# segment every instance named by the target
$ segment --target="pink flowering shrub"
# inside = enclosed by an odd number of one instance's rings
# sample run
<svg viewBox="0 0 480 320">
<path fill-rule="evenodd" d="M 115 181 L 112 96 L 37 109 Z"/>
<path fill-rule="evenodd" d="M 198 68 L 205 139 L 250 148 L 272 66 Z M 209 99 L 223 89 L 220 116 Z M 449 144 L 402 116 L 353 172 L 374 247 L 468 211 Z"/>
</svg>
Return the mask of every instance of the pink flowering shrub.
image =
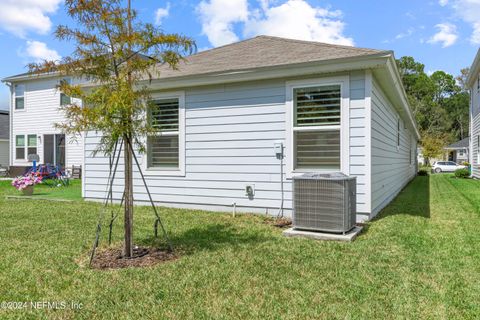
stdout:
<svg viewBox="0 0 480 320">
<path fill-rule="evenodd" d="M 23 190 L 29 186 L 33 186 L 42 182 L 42 178 L 40 175 L 31 173 L 33 174 L 28 175 L 15 178 L 12 182 L 12 186 L 16 188 L 16 189 L 20 191 Z"/>
</svg>

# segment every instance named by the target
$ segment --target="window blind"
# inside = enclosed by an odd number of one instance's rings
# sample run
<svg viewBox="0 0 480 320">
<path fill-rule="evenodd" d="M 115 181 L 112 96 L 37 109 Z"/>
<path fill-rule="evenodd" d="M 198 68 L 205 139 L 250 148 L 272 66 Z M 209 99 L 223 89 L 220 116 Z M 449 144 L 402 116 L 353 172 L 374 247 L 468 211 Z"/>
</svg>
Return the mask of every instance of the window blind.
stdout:
<svg viewBox="0 0 480 320">
<path fill-rule="evenodd" d="M 340 125 L 341 117 L 341 90 L 340 85 L 334 85 L 330 86 L 300 88 L 294 89 L 295 117 L 295 126 L 299 127 L 306 126 L 315 126 Z"/>
</svg>

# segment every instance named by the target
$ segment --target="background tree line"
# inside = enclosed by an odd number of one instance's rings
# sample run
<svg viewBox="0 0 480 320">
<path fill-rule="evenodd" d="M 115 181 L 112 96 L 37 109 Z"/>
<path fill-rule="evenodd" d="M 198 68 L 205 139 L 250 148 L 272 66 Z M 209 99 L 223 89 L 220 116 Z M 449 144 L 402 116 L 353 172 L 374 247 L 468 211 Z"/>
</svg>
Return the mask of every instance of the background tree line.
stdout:
<svg viewBox="0 0 480 320">
<path fill-rule="evenodd" d="M 407 56 L 397 60 L 397 65 L 401 74 L 404 86 L 415 118 L 422 137 L 421 143 L 423 148 L 423 153 L 426 158 L 436 157 L 442 154 L 444 147 L 449 144 L 465 138 L 469 136 L 469 94 L 465 82 L 468 72 L 468 68 L 462 69 L 457 77 L 442 71 L 437 71 L 429 75 L 424 71 L 425 65 L 417 61 L 412 57 Z"/>
</svg>

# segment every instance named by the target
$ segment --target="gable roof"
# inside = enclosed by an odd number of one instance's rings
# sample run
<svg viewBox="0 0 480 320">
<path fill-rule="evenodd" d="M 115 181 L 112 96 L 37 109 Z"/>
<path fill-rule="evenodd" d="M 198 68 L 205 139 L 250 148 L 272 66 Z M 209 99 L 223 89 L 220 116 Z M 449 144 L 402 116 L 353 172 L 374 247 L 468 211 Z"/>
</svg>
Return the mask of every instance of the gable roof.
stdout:
<svg viewBox="0 0 480 320">
<path fill-rule="evenodd" d="M 9 113 L 8 111 L 0 110 L 0 139 L 9 139 Z"/>
<path fill-rule="evenodd" d="M 370 49 L 267 36 L 258 36 L 253 38 L 208 50 L 186 57 L 184 61 L 180 62 L 177 69 L 173 70 L 167 65 L 161 65 L 156 72 L 152 70 L 152 80 L 146 76 L 141 83 L 149 86 L 150 90 L 170 90 L 188 87 L 212 85 L 246 81 L 256 81 L 277 78 L 289 78 L 338 72 L 348 72 L 356 70 L 371 70 L 384 85 L 401 115 L 407 120 L 419 140 L 420 136 L 413 117 L 396 63 L 393 51 Z M 3 79 L 4 83 L 58 76 L 58 74 L 51 73 L 38 76 L 33 76 L 29 74 Z M 85 82 L 84 87 L 95 87 L 95 83 Z"/>
<path fill-rule="evenodd" d="M 461 140 L 451 144 L 444 148 L 447 149 L 462 149 L 469 148 L 469 141 L 470 137 L 468 137 Z"/>
<path fill-rule="evenodd" d="M 208 50 L 186 57 L 185 61 L 180 62 L 177 70 L 173 70 L 167 65 L 160 65 L 158 69 L 160 73 L 158 79 L 162 79 L 206 74 L 224 72 L 231 72 L 243 70 L 279 66 L 285 66 L 300 63 L 317 62 L 382 54 L 392 52 L 382 50 L 370 49 L 308 41 L 299 40 L 268 36 L 257 36 L 257 37 L 219 47 Z M 43 75 L 33 75 L 27 72 L 5 78 L 1 81 L 12 82 L 41 77 L 57 76 L 56 72 Z"/>
<path fill-rule="evenodd" d="M 289 39 L 270 36 L 257 36 L 257 37 L 208 50 L 189 56 L 179 64 L 178 70 L 173 70 L 165 65 L 160 67 L 160 79 L 223 72 L 232 72 L 242 70 L 278 66 L 283 66 L 295 64 L 357 57 L 381 54 L 392 51 L 387 51 L 329 44 L 317 42 Z"/>
</svg>

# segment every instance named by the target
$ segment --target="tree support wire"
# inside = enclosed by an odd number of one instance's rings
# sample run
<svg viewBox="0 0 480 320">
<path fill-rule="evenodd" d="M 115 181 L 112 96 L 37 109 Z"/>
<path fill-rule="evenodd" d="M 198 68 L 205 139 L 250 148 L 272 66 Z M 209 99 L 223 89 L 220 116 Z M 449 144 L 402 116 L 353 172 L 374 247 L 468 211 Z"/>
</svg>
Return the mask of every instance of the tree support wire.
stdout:
<svg viewBox="0 0 480 320">
<path fill-rule="evenodd" d="M 135 152 L 132 152 L 134 160 L 136 164 L 147 192 L 149 199 L 155 215 L 156 216 L 156 220 L 154 224 L 154 231 L 155 237 L 158 237 L 158 225 L 160 225 L 163 234 L 167 242 L 169 249 L 170 252 L 173 252 L 173 246 L 161 220 L 160 216 L 155 205 L 147 184 L 142 170 L 138 160 L 136 156 Z M 129 140 L 126 141 L 126 142 L 133 151 L 133 146 Z"/>
<path fill-rule="evenodd" d="M 108 205 L 109 198 L 113 202 L 113 190 L 112 192 L 114 178 L 118 167 L 119 158 L 122 150 L 123 142 L 120 143 L 120 147 L 118 150 L 118 156 L 117 154 L 118 140 L 117 140 L 114 147 L 114 151 L 112 155 L 110 155 L 109 162 L 109 173 L 107 181 L 107 190 L 105 191 L 106 195 L 102 209 L 100 210 L 94 243 L 92 249 L 89 265 L 91 265 L 97 248 L 99 243 L 100 235 L 102 227 L 102 223 L 106 208 Z M 115 167 L 113 164 L 115 160 Z M 113 166 L 114 166 L 114 170 L 112 170 Z"/>
<path fill-rule="evenodd" d="M 90 265 L 91 265 L 97 248 L 99 244 L 100 234 L 101 232 L 104 215 L 109 202 L 113 205 L 113 184 L 118 167 L 118 165 L 123 145 L 126 144 L 133 150 L 131 142 L 127 140 L 123 140 L 118 148 L 118 140 L 115 145 L 114 151 L 109 160 L 109 175 L 107 181 L 106 197 L 102 209 L 99 214 L 98 225 L 97 223 L 96 234 L 90 258 Z M 152 197 L 139 162 L 134 151 L 132 153 L 136 164 L 147 192 L 152 207 L 156 218 L 154 225 L 154 234 L 157 239 L 158 237 L 158 226 L 160 225 L 163 235 L 167 242 L 170 253 L 173 252 L 173 247 L 170 239 L 165 229 Z M 109 225 L 109 235 L 108 240 L 111 245 L 113 224 L 118 216 L 118 212 L 114 213 L 113 209 Z M 122 208 L 125 198 L 125 193 L 123 193 L 120 205 Z"/>
</svg>

